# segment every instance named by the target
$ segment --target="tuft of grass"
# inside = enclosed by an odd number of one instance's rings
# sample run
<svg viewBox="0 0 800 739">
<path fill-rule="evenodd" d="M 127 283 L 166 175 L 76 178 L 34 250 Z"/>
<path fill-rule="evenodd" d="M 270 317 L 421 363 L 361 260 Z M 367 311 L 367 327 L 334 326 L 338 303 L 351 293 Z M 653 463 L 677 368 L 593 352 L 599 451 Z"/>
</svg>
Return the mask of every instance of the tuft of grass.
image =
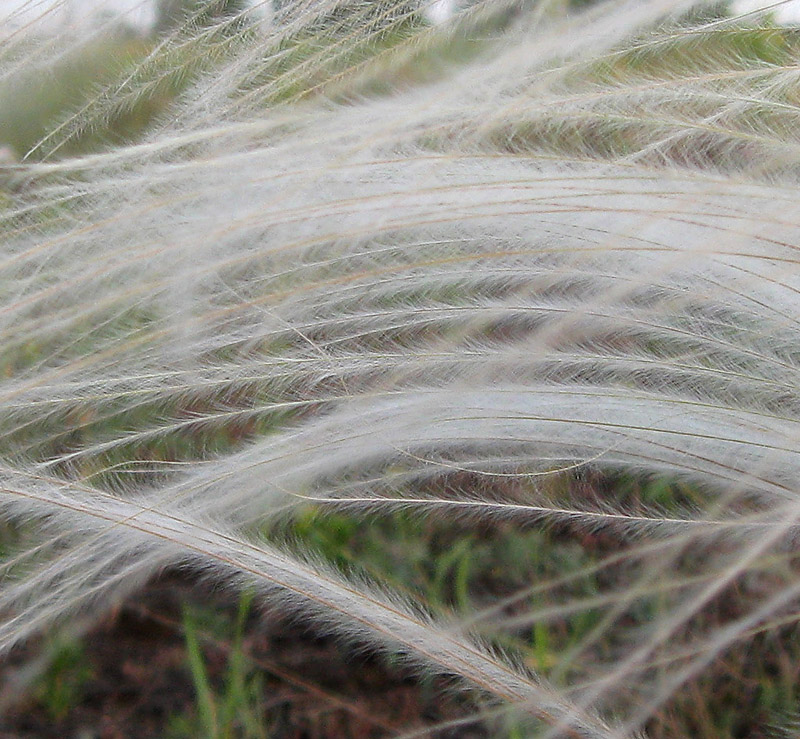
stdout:
<svg viewBox="0 0 800 739">
<path fill-rule="evenodd" d="M 84 698 L 84 694 L 87 684 L 92 677 L 92 668 L 86 658 L 83 647 L 78 641 L 65 639 L 58 637 L 45 650 L 50 653 L 46 656 L 47 667 L 39 678 L 32 693 L 53 721 L 58 722 L 64 719 Z"/>
<path fill-rule="evenodd" d="M 795 32 L 733 18 L 695 2 L 610 2 L 577 12 L 568 2 L 464 2 L 445 24 L 430 26 L 415 2 L 276 4 L 272 20 L 256 28 L 238 13 L 208 18 L 201 3 L 157 39 L 133 41 L 125 59 L 106 71 L 106 60 L 122 47 L 101 27 L 79 40 L 43 26 L 7 38 L 0 62 L 3 95 L 23 99 L 31 80 L 56 69 L 55 81 L 18 120 L 12 143 L 28 160 L 15 166 L 0 215 L 0 506 L 16 541 L 2 563 L 0 652 L 8 652 L 75 614 L 102 613 L 168 565 L 193 571 L 339 638 L 343 649 L 376 651 L 432 686 L 445 678 L 473 715 L 463 718 L 516 735 L 615 739 L 636 736 L 743 734 L 792 714 L 796 658 L 792 640 L 800 594 L 796 557 L 799 414 L 797 296 L 798 46 Z M 256 718 L 259 692 L 241 656 L 243 607 L 222 691 L 210 680 L 194 615 L 183 617 L 198 714 L 172 727 L 217 736 L 263 728 Z M 757 685 L 744 700 L 734 683 Z M 26 119 L 39 125 L 25 142 Z"/>
<path fill-rule="evenodd" d="M 254 672 L 242 650 L 242 643 L 245 625 L 252 599 L 252 594 L 245 593 L 240 600 L 229 651 L 224 685 L 218 693 L 212 685 L 207 671 L 196 614 L 186 608 L 184 612 L 183 623 L 188 664 L 197 698 L 197 716 L 174 716 L 169 723 L 167 735 L 177 737 L 206 737 L 210 739 L 229 739 L 236 737 L 263 739 L 269 735 L 269 729 L 263 716 L 264 688 L 259 674 Z"/>
</svg>

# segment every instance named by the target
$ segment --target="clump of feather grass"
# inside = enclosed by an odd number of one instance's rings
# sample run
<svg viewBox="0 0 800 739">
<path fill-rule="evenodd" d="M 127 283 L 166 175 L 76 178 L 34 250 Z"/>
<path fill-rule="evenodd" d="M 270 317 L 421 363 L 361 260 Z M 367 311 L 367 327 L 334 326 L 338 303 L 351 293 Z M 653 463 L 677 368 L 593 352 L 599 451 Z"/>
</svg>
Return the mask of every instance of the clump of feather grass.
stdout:
<svg viewBox="0 0 800 739">
<path fill-rule="evenodd" d="M 298 2 L 256 30 L 236 16 L 203 26 L 189 17 L 130 72 L 104 86 L 30 151 L 3 219 L 0 332 L 4 379 L 0 388 L 3 510 L 32 530 L 30 547 L 2 565 L 10 579 L 0 593 L 0 649 L 9 650 L 67 614 L 110 603 L 171 562 L 188 564 L 233 585 L 256 584 L 263 596 L 358 642 L 394 649 L 530 713 L 543 736 L 633 736 L 687 682 L 753 629 L 796 610 L 800 587 L 789 566 L 769 593 L 752 586 L 741 612 L 710 628 L 697 624 L 697 615 L 722 594 L 791 554 L 798 524 L 798 276 L 796 42 L 788 31 L 777 50 L 747 48 L 756 31 L 729 19 L 691 21 L 692 2 L 607 3 L 583 14 L 559 13 L 556 4 L 486 1 L 432 27 L 410 3 Z M 444 624 L 412 604 L 252 536 L 253 527 L 310 501 L 363 514 L 397 505 L 614 532 L 619 548 L 596 567 L 624 569 L 626 586 L 509 616 L 499 606 Z M 703 493 L 694 510 L 632 512 L 614 502 L 548 499 L 534 482 L 585 468 L 684 479 Z M 596 629 L 560 658 L 564 688 L 485 647 L 475 636 L 593 608 L 603 613 Z M 126 147 L 59 160 L 64 148 L 164 85 L 187 76 L 192 82 L 145 139 Z M 10 39 L 3 72 L 6 85 L 42 63 L 36 45 L 68 51 L 85 42 L 43 34 Z M 631 613 L 655 596 L 664 608 L 634 635 L 623 628 Z M 487 482 L 448 498 L 442 483 L 459 474 Z M 461 35 L 486 33 L 464 58 L 446 58 Z M 438 54 L 446 61 L 431 74 L 409 75 L 409 69 Z M 507 479 L 523 481 L 521 499 L 503 499 Z M 604 638 L 614 646 L 602 659 L 594 647 Z M 532 589 L 559 589 L 559 582 L 532 583 Z"/>
</svg>

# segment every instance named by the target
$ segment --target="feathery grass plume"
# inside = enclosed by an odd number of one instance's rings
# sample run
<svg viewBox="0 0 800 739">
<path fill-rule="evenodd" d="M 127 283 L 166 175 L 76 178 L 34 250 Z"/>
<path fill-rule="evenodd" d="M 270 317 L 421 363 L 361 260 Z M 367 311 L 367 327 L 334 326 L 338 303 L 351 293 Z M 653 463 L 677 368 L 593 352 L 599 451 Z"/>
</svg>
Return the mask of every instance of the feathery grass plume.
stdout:
<svg viewBox="0 0 800 739">
<path fill-rule="evenodd" d="M 800 378 L 798 165 L 799 36 L 756 15 L 736 19 L 689 1 L 606 2 L 579 11 L 562 2 L 454 2 L 450 18 L 408 0 L 298 0 L 216 15 L 198 4 L 83 92 L 21 156 L 1 194 L 0 315 L 0 501 L 22 544 L 2 562 L 0 650 L 7 652 L 73 613 L 101 612 L 167 565 L 183 564 L 232 586 L 255 586 L 262 597 L 343 638 L 405 655 L 411 664 L 453 677 L 453 689 L 485 694 L 486 721 L 499 705 L 527 716 L 530 735 L 586 737 L 668 736 L 670 717 L 730 650 L 796 621 L 800 592 L 794 549 L 800 517 Z M 314 553 L 264 536 L 276 522 L 306 510 L 309 503 L 360 517 L 399 507 L 475 526 L 487 519 L 516 527 L 555 526 L 559 541 L 603 541 L 571 571 L 550 569 L 518 595 L 475 603 L 473 613 L 445 614 L 320 562 Z M 0 61 L 0 99 L 12 99 L 35 75 L 50 74 L 109 38 L 103 23 L 76 37 L 47 22 L 48 11 L 5 39 Z M 583 628 L 533 665 L 501 650 L 511 634 L 583 614 Z M 657 479 L 683 485 L 684 499 L 658 503 L 623 495 L 625 481 Z M 147 126 L 114 134 L 114 123 L 144 106 Z"/>
</svg>

